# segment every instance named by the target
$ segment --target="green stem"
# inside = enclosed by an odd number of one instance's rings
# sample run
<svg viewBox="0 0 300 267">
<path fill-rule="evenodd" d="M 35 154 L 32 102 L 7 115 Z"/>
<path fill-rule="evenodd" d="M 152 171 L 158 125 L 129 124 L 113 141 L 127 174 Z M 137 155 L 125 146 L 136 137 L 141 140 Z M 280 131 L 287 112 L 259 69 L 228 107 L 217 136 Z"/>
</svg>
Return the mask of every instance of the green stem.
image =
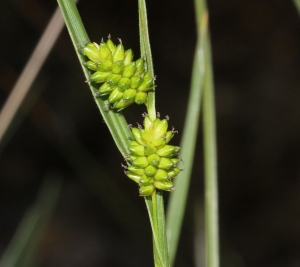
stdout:
<svg viewBox="0 0 300 267">
<path fill-rule="evenodd" d="M 217 177 L 217 163 L 216 140 L 216 127 L 215 108 L 214 99 L 213 82 L 211 61 L 211 57 L 209 36 L 208 33 L 205 44 L 207 53 L 205 63 L 206 67 L 206 71 L 204 83 L 203 98 L 203 120 L 204 142 L 204 163 L 205 185 L 205 222 L 206 244 L 206 255 L 207 267 L 219 267 L 219 247 L 218 214 L 218 200 Z"/>
<path fill-rule="evenodd" d="M 175 185 L 176 189 L 170 196 L 167 217 L 167 227 L 168 239 L 170 262 L 172 267 L 175 260 L 184 215 L 188 192 L 192 171 L 196 146 L 201 104 L 203 91 L 205 68 L 205 37 L 207 33 L 207 24 L 208 16 L 207 12 L 197 12 L 196 16 L 197 26 L 197 32 L 198 38 L 195 51 L 192 75 L 192 79 L 188 104 L 187 111 L 181 143 L 181 148 L 180 157 L 184 159 L 185 163 L 181 163 L 181 166 L 186 170 L 180 173 L 175 180 Z"/>
<path fill-rule="evenodd" d="M 218 217 L 218 200 L 217 177 L 217 167 L 216 122 L 214 95 L 214 90 L 212 68 L 212 63 L 210 43 L 209 31 L 205 31 L 203 38 L 204 46 L 205 63 L 204 66 L 205 72 L 204 77 L 203 100 L 203 126 L 204 148 L 204 160 L 205 190 L 205 225 L 206 247 L 206 267 L 219 267 L 219 240 Z M 200 22 L 202 17 L 208 17 L 208 12 L 206 2 L 206 0 L 195 0 L 197 23 L 199 30 L 204 24 Z"/>
<path fill-rule="evenodd" d="M 153 235 L 156 240 L 158 240 L 158 233 L 157 214 L 157 207 L 156 194 L 156 190 L 152 193 L 151 197 L 152 203 L 152 211 L 153 229 Z M 155 266 L 162 266 L 163 262 L 162 256 L 158 254 L 160 254 L 159 248 L 158 249 L 159 245 L 160 244 L 154 245 L 154 260 Z"/>
<path fill-rule="evenodd" d="M 157 234 L 157 230 L 154 229 L 158 229 L 158 225 L 156 220 L 154 218 L 153 211 L 157 208 L 153 208 L 152 196 L 148 196 L 146 197 L 145 198 L 146 205 L 148 212 L 150 221 L 153 237 L 153 249 L 154 255 L 155 267 L 161 267 L 165 266 L 163 263 L 163 258 L 161 252 L 161 251 L 159 248 L 159 235 Z M 154 201 L 157 203 L 156 200 Z M 156 199 L 156 195 L 155 198 Z"/>
<path fill-rule="evenodd" d="M 153 215 L 154 226 L 155 234 L 158 235 L 158 230 L 157 226 L 158 228 L 157 221 L 157 208 L 156 193 L 156 189 L 152 194 L 151 196 L 152 200 L 152 207 L 153 213 L 152 217 Z"/>
<path fill-rule="evenodd" d="M 140 43 L 141 55 L 146 55 L 147 63 L 147 70 L 152 77 L 154 77 L 154 73 L 152 56 L 150 42 L 149 37 L 148 26 L 147 13 L 145 0 L 140 0 L 138 1 L 139 7 L 139 19 L 140 39 Z M 146 107 L 147 105 L 147 111 L 149 116 L 151 120 L 155 120 L 156 116 L 155 101 L 155 94 L 154 90 L 149 92 L 148 93 L 148 97 Z"/>
<path fill-rule="evenodd" d="M 152 228 L 154 244 L 154 252 L 155 266 L 170 267 L 168 252 L 167 241 L 165 227 L 165 222 L 164 205 L 163 196 L 162 192 L 159 190 L 151 195 L 152 205 L 147 202 L 151 201 L 146 197 L 145 199 L 148 210 L 149 215 Z M 145 0 L 139 0 L 139 18 L 140 40 L 141 54 L 144 55 L 145 53 L 147 60 L 147 70 L 150 75 L 154 77 L 153 64 L 150 44 L 149 37 L 147 17 L 147 13 Z M 153 92 L 148 92 L 147 108 L 147 112 L 151 120 L 156 120 L 155 97 L 155 93 L 153 89 Z"/>
</svg>

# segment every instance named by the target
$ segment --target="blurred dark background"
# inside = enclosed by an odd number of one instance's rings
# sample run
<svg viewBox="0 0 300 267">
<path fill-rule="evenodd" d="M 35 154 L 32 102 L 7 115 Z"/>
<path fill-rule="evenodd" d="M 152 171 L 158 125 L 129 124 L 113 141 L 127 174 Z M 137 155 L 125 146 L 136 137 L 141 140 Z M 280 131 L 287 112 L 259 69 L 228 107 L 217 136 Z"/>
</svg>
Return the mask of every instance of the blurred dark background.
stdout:
<svg viewBox="0 0 300 267">
<path fill-rule="evenodd" d="M 236 1 L 209 0 L 209 6 L 216 98 L 218 141 L 220 215 L 221 266 L 254 267 L 300 267 L 300 262 L 300 30 L 300 18 L 291 0 L 280 1 L 270 0 Z M 49 267 L 140 266 L 152 266 L 152 244 L 150 227 L 144 201 L 138 194 L 137 186 L 125 177 L 120 166 L 123 159 L 115 146 L 90 94 L 67 32 L 64 30 L 34 84 L 32 93 L 27 97 L 23 110 L 18 115 L 19 124 L 14 125 L 6 138 L 6 144 L 0 157 L 0 249 L 2 254 L 26 211 L 34 203 L 45 176 L 53 174 L 63 177 L 63 186 L 56 209 L 40 242 L 37 253 L 37 266 Z M 147 2 L 150 33 L 155 72 L 157 76 L 157 109 L 163 115 L 170 115 L 171 123 L 179 132 L 172 143 L 179 143 L 185 116 L 196 37 L 193 1 L 152 1 Z M 56 7 L 56 1 L 29 0 L 1 0 L 0 5 L 1 72 L 0 81 L 0 105 L 4 104 L 10 91 L 25 65 Z M 78 5 L 81 16 L 91 40 L 97 42 L 111 34 L 114 42 L 121 37 L 125 48 L 132 48 L 135 53 L 135 58 L 139 57 L 137 1 L 104 1 L 82 0 Z M 194 202 L 203 198 L 202 136 L 200 133 L 187 209 L 177 257 L 176 266 L 195 266 L 193 253 L 194 231 Z M 128 123 L 142 122 L 143 107 L 136 106 L 124 111 Z M 33 101 L 38 92 L 39 98 Z"/>
</svg>

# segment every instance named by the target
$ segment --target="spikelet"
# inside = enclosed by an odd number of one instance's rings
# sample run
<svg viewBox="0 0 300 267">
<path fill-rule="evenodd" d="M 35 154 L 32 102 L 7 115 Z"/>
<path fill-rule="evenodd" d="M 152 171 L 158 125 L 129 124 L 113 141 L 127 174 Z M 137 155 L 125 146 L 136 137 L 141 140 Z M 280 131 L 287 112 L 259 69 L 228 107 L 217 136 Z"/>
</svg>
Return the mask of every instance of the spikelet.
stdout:
<svg viewBox="0 0 300 267">
<path fill-rule="evenodd" d="M 120 39 L 120 44 L 116 46 L 111 40 L 110 35 L 106 43 L 103 40 L 100 44 L 94 43 L 88 43 L 82 50 L 83 54 L 88 58 L 84 65 L 92 71 L 91 80 L 93 82 L 102 84 L 99 88 L 98 96 L 108 96 L 108 102 L 112 104 L 113 108 L 119 111 L 134 103 L 139 104 L 144 104 L 147 100 L 147 92 L 154 88 L 154 80 L 145 69 L 145 61 L 142 57 L 133 62 L 133 53 L 131 49 L 125 50 Z"/>
<path fill-rule="evenodd" d="M 168 131 L 168 123 L 167 119 L 162 119 L 156 118 L 153 122 L 148 116 L 144 116 L 144 127 L 134 128 L 131 129 L 135 140 L 130 142 L 129 148 L 130 154 L 129 153 L 128 167 L 125 167 L 125 174 L 140 186 L 139 192 L 141 196 L 147 196 L 152 194 L 157 189 L 168 191 L 174 190 L 174 185 L 172 180 L 181 170 L 177 166 L 179 161 L 177 157 L 180 147 L 174 146 L 168 144 L 174 135 L 174 131 Z"/>
</svg>

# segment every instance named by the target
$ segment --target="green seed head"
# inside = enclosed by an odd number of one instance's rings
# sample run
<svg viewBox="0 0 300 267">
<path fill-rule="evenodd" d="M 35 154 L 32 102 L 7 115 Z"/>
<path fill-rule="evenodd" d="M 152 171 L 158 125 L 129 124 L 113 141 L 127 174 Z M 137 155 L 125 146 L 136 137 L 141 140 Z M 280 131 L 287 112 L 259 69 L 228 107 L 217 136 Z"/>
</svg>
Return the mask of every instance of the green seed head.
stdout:
<svg viewBox="0 0 300 267">
<path fill-rule="evenodd" d="M 173 131 L 167 131 L 168 125 L 167 119 L 161 120 L 158 118 L 152 121 L 147 115 L 143 114 L 144 118 L 144 128 L 143 130 L 139 124 L 139 128 L 132 128 L 132 131 L 135 141 L 131 141 L 129 149 L 130 153 L 129 157 L 131 158 L 130 166 L 128 168 L 128 173 L 139 176 L 140 194 L 144 196 L 151 193 L 151 194 L 157 189 L 168 191 L 174 190 L 174 185 L 171 179 L 173 179 L 181 170 L 175 166 L 180 162 L 175 156 L 177 155 L 180 148 L 179 146 L 166 145 L 166 141 L 170 141 L 173 135 Z"/>
<path fill-rule="evenodd" d="M 107 83 L 110 85 L 110 89 L 107 87 L 101 89 L 100 96 L 102 96 L 114 93 L 114 95 L 109 95 L 109 102 L 113 103 L 113 107 L 119 111 L 127 107 L 133 103 L 140 104 L 147 104 L 147 92 L 155 87 L 153 78 L 146 70 L 145 60 L 141 58 L 133 62 L 133 51 L 129 49 L 125 51 L 120 39 L 120 44 L 116 46 L 112 41 L 109 35 L 107 42 L 101 41 L 101 44 L 93 43 L 87 44 L 82 50 L 83 54 L 90 59 L 85 63 L 86 67 L 94 72 L 91 76 L 91 81 L 98 83 Z M 123 93 L 127 90 L 132 89 L 136 89 L 136 92 L 130 91 L 126 91 L 126 96 L 122 99 L 116 98 L 115 92 L 114 92 L 115 86 L 119 88 L 119 92 Z M 113 76 L 115 75 L 121 75 L 119 76 Z"/>
</svg>

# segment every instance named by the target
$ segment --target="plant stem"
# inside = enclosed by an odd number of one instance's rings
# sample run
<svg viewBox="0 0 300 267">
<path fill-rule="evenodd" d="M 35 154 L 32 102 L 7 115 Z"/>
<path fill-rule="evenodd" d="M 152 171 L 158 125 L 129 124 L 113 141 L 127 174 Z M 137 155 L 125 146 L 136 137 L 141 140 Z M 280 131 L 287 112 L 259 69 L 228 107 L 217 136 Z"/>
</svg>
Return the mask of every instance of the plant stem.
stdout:
<svg viewBox="0 0 300 267">
<path fill-rule="evenodd" d="M 158 232 L 157 215 L 157 207 L 156 194 L 156 190 L 152 193 L 151 197 L 152 203 L 152 213 L 153 227 L 154 233 L 153 231 L 153 236 L 157 238 L 158 236 Z M 163 260 L 161 255 L 159 255 L 158 244 L 158 246 L 154 245 L 154 258 L 155 266 L 161 266 Z"/>
<path fill-rule="evenodd" d="M 216 122 L 214 98 L 214 90 L 212 68 L 212 63 L 209 32 L 207 29 L 203 37 L 205 61 L 204 68 L 205 72 L 204 77 L 203 100 L 203 126 L 204 148 L 204 155 L 205 197 L 205 225 L 206 247 L 206 267 L 219 267 L 219 240 L 218 217 L 218 200 L 217 177 L 217 171 L 216 126 Z M 195 0 L 196 20 L 199 29 L 203 28 L 202 17 L 208 17 L 208 12 L 206 4 L 206 0 Z"/>
<path fill-rule="evenodd" d="M 207 12 L 197 12 L 196 15 L 198 40 L 197 41 L 194 59 L 192 75 L 192 79 L 185 123 L 181 143 L 181 148 L 180 157 L 184 159 L 185 163 L 181 163 L 180 167 L 184 167 L 185 171 L 180 173 L 175 180 L 176 190 L 172 193 L 170 197 L 167 215 L 167 228 L 169 251 L 171 266 L 173 265 L 177 251 L 178 244 L 185 208 L 194 160 L 194 155 L 196 147 L 198 129 L 201 103 L 203 91 L 205 68 L 205 58 L 206 54 L 204 45 L 207 32 L 208 15 Z"/>
<path fill-rule="evenodd" d="M 151 195 L 152 205 L 149 204 L 150 199 L 146 197 L 145 199 L 148 210 L 149 215 L 152 228 L 154 244 L 154 254 L 155 266 L 160 267 L 170 267 L 168 252 L 165 224 L 164 204 L 162 191 L 158 190 Z M 139 0 L 139 19 L 140 39 L 141 55 L 145 54 L 147 59 L 147 69 L 150 75 L 154 78 L 153 64 L 150 45 L 148 28 L 147 15 L 146 5 L 145 0 Z M 155 97 L 155 93 L 153 89 L 153 92 L 148 92 L 147 108 L 147 112 L 151 120 L 156 120 Z"/>
<path fill-rule="evenodd" d="M 218 200 L 217 177 L 217 163 L 216 140 L 216 124 L 214 98 L 213 83 L 211 60 L 210 45 L 209 37 L 208 33 L 205 44 L 206 48 L 206 61 L 205 59 L 206 70 L 203 94 L 203 120 L 204 142 L 204 162 L 205 184 L 205 221 L 206 243 L 206 251 L 207 249 L 206 257 L 207 267 L 219 267 L 219 247 L 218 214 Z"/>
<path fill-rule="evenodd" d="M 140 42 L 141 56 L 146 55 L 147 63 L 147 70 L 152 77 L 154 77 L 153 63 L 151 49 L 149 37 L 148 26 L 147 13 L 145 0 L 140 0 L 138 1 L 139 5 L 139 20 L 140 38 Z M 155 101 L 155 94 L 154 90 L 148 92 L 147 109 L 148 114 L 151 120 L 155 120 L 156 116 Z"/>
</svg>

